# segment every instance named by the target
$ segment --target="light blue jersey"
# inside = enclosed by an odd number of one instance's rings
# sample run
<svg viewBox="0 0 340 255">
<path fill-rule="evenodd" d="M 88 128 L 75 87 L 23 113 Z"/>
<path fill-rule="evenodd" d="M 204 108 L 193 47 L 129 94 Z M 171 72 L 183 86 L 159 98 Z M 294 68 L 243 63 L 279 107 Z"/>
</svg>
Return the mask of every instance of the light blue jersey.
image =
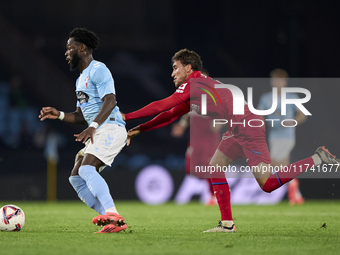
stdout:
<svg viewBox="0 0 340 255">
<path fill-rule="evenodd" d="M 274 113 L 270 114 L 271 115 L 266 116 L 265 115 L 266 119 L 278 119 L 281 121 L 274 121 L 274 127 L 271 126 L 267 129 L 268 133 L 269 139 L 291 139 L 295 140 L 295 127 L 283 127 L 280 122 L 285 119 L 294 119 L 298 108 L 292 104 L 287 104 L 286 109 L 286 115 L 284 116 L 281 115 L 281 97 L 282 96 L 278 95 L 278 103 L 277 108 Z M 267 110 L 271 108 L 272 104 L 272 92 L 269 92 L 262 95 L 259 102 L 257 109 L 260 110 Z M 300 97 L 295 93 L 287 93 L 286 95 L 287 99 L 297 99 Z"/>
<path fill-rule="evenodd" d="M 111 73 L 104 63 L 97 61 L 93 60 L 86 69 L 83 70 L 76 82 L 77 107 L 80 107 L 83 115 L 87 123 L 90 124 L 95 118 L 98 114 L 101 107 L 103 103 L 102 99 L 105 95 L 110 94 L 115 94 L 115 90 L 114 83 Z M 125 123 L 123 120 L 118 106 L 116 106 L 111 113 L 104 123 L 110 123 L 117 124 L 124 127 Z"/>
</svg>

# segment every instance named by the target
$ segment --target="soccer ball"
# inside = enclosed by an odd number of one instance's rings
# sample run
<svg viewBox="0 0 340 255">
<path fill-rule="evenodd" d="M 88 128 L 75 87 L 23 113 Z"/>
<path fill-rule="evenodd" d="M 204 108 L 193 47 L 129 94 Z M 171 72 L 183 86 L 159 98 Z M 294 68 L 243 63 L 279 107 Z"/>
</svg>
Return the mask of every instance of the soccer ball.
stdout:
<svg viewBox="0 0 340 255">
<path fill-rule="evenodd" d="M 25 217 L 24 213 L 22 209 L 15 205 L 5 205 L 0 209 L 1 213 L 0 230 L 3 231 L 20 231 L 23 227 L 25 223 Z"/>
</svg>

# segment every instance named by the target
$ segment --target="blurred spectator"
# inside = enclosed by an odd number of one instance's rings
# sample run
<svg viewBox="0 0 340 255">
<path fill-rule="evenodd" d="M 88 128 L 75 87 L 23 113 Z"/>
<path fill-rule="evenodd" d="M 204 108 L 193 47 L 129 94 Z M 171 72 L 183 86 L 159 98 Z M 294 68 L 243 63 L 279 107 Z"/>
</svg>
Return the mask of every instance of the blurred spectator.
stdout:
<svg viewBox="0 0 340 255">
<path fill-rule="evenodd" d="M 270 155 L 272 160 L 271 164 L 274 166 L 285 166 L 290 164 L 290 154 L 295 146 L 295 127 L 283 127 L 280 122 L 284 119 L 295 119 L 299 125 L 305 122 L 307 118 L 295 105 L 291 104 L 287 105 L 287 112 L 286 116 L 281 116 L 281 88 L 288 86 L 288 74 L 285 70 L 277 68 L 271 71 L 270 76 L 270 86 L 277 88 L 278 100 L 276 111 L 270 115 L 265 117 L 269 119 L 280 119 L 273 126 L 268 128 L 268 142 L 270 151 Z M 294 179 L 288 183 L 288 197 L 290 204 L 302 204 L 304 201 L 299 189 L 299 183 L 298 179 Z M 258 108 L 260 110 L 268 110 L 272 105 L 272 92 L 267 92 L 261 96 Z M 299 98 L 298 94 L 294 93 L 288 93 L 287 97 L 294 99 Z"/>
<path fill-rule="evenodd" d="M 7 127 L 8 119 L 7 121 L 8 116 L 9 106 L 9 84 L 5 82 L 0 82 L 0 110 L 1 108 L 0 115 L 0 142 L 2 143 L 6 137 L 7 135 Z"/>
<path fill-rule="evenodd" d="M 37 127 L 39 122 L 36 116 L 37 110 L 34 109 L 29 102 L 29 100 L 24 91 L 22 77 L 15 75 L 10 80 L 9 103 L 8 120 L 7 124 L 8 124 L 6 137 L 3 142 L 10 148 L 17 148 L 21 146 L 30 146 L 32 141 L 32 137 Z"/>
</svg>

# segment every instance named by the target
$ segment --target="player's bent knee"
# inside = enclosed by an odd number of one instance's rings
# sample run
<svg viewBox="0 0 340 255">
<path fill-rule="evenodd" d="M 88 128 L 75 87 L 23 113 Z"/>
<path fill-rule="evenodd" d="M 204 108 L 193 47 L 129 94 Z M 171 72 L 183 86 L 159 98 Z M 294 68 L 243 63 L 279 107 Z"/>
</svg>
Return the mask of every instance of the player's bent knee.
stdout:
<svg viewBox="0 0 340 255">
<path fill-rule="evenodd" d="M 265 186 L 262 187 L 260 186 L 263 191 L 267 193 L 272 193 L 270 192 L 274 191 Z"/>
<path fill-rule="evenodd" d="M 270 193 L 274 190 L 272 189 L 267 185 L 266 184 L 268 179 L 258 179 L 257 181 L 260 187 L 263 191 L 267 193 Z"/>
<path fill-rule="evenodd" d="M 260 185 L 261 189 L 265 192 L 267 193 L 271 193 L 274 189 L 269 185 L 266 185 L 266 183 L 262 184 L 264 185 Z"/>
</svg>

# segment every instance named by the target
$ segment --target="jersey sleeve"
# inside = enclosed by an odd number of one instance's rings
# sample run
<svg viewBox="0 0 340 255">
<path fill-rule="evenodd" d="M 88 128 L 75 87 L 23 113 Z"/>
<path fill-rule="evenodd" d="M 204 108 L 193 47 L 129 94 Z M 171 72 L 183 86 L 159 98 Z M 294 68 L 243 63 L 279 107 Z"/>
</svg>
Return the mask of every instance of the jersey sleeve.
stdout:
<svg viewBox="0 0 340 255">
<path fill-rule="evenodd" d="M 173 108 L 158 115 L 156 117 L 149 121 L 140 125 L 141 131 L 142 132 L 150 131 L 156 129 L 163 127 L 171 123 L 177 119 L 190 111 L 190 108 L 188 104 L 186 104 L 182 103 Z"/>
<path fill-rule="evenodd" d="M 107 67 L 101 64 L 100 66 L 95 68 L 91 78 L 93 83 L 96 85 L 98 92 L 100 98 L 102 99 L 105 95 L 110 94 L 115 94 L 114 80 L 113 79 L 111 73 Z"/>
<path fill-rule="evenodd" d="M 126 114 L 125 117 L 126 121 L 134 119 L 142 118 L 156 115 L 168 110 L 181 104 L 187 104 L 189 107 L 190 95 L 190 88 L 189 83 L 185 83 L 176 89 L 175 93 L 168 97 L 162 100 L 160 100 L 153 102 L 146 106 L 136 111 Z"/>
<path fill-rule="evenodd" d="M 175 94 L 172 95 L 164 99 L 153 102 L 138 110 L 130 113 L 125 114 L 125 117 L 126 121 L 132 120 L 135 119 L 147 117 L 156 115 L 160 113 L 168 110 L 181 104 L 181 102 L 174 96 Z"/>
<path fill-rule="evenodd" d="M 175 93 L 173 94 L 175 98 L 183 103 L 185 103 L 189 104 L 190 98 L 190 83 L 188 82 L 186 83 L 184 83 L 176 89 Z"/>
</svg>

